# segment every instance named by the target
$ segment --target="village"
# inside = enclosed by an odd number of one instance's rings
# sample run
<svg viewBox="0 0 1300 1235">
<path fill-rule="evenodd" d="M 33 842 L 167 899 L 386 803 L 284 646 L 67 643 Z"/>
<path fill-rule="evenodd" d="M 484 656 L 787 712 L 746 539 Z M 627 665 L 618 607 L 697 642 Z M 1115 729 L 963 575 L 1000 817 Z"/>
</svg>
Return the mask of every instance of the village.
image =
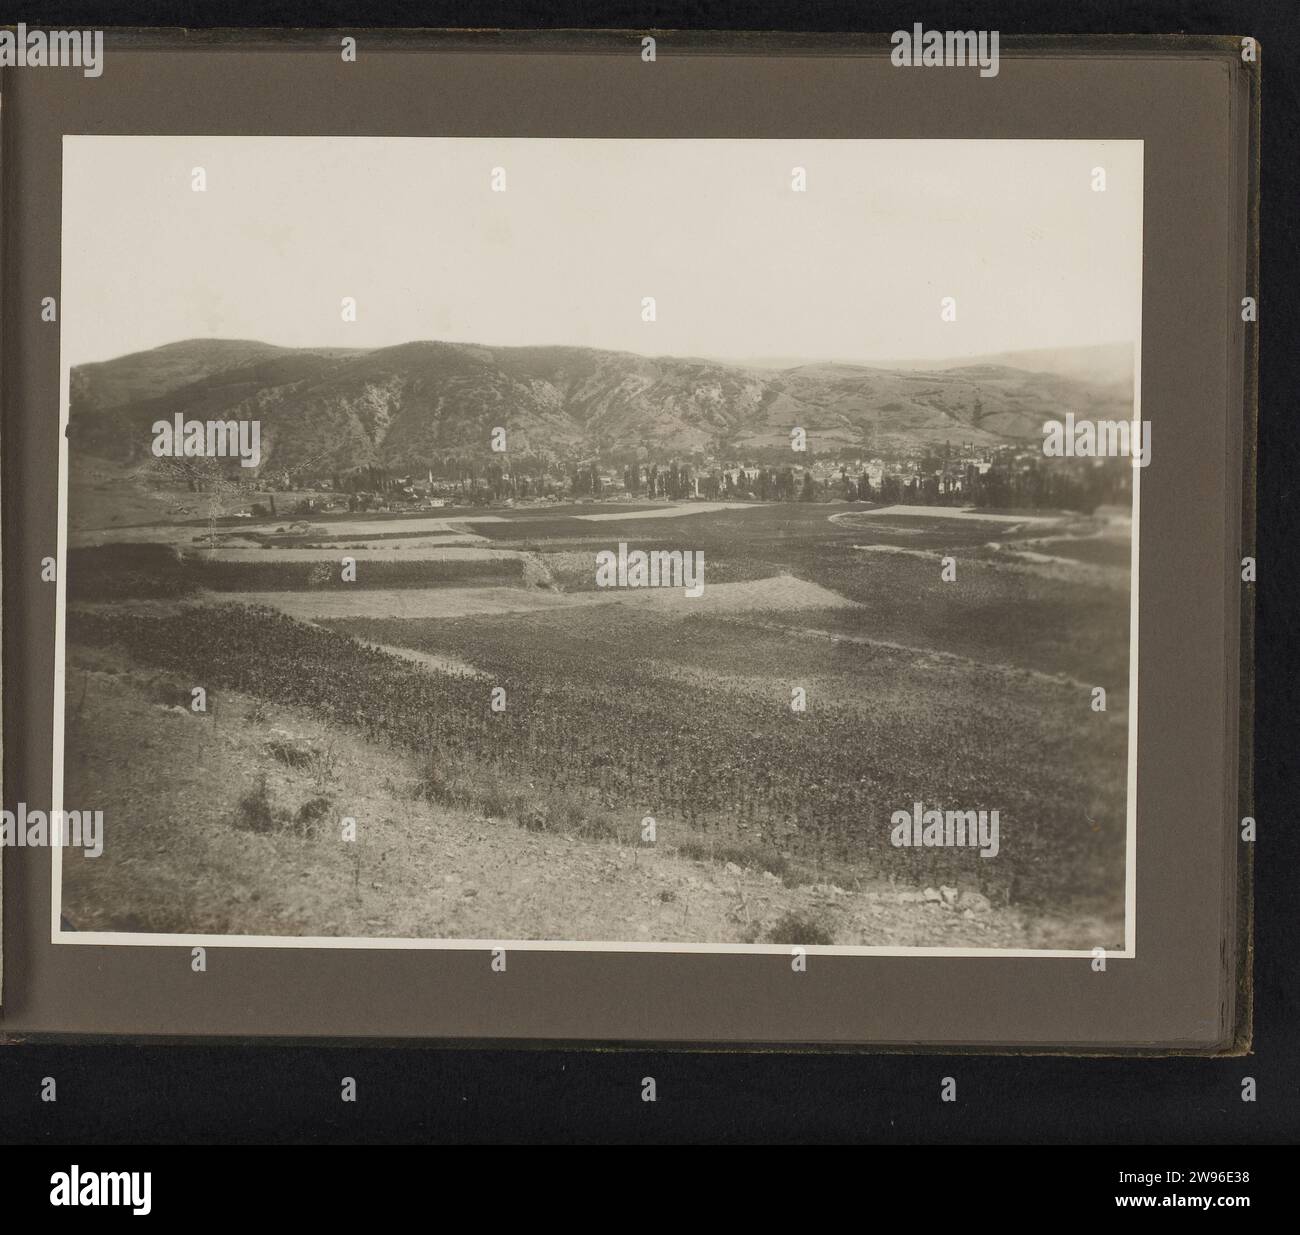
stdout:
<svg viewBox="0 0 1300 1235">
<path fill-rule="evenodd" d="M 722 501 L 766 502 L 801 501 L 965 506 L 998 509 L 1064 509 L 1088 512 L 1103 504 L 1129 505 L 1132 491 L 1131 470 L 1108 458 L 1046 458 L 1039 443 L 988 447 L 965 442 L 883 455 L 847 448 L 822 453 L 802 452 L 790 463 L 791 451 L 768 448 L 726 457 L 700 451 L 683 459 L 627 460 L 580 456 L 565 460 L 550 456 L 489 456 L 486 461 L 450 457 L 420 471 L 367 466 L 307 479 L 267 467 L 244 491 L 255 494 L 236 515 L 257 517 L 368 512 L 415 512 L 457 507 L 538 507 L 573 502 Z"/>
</svg>

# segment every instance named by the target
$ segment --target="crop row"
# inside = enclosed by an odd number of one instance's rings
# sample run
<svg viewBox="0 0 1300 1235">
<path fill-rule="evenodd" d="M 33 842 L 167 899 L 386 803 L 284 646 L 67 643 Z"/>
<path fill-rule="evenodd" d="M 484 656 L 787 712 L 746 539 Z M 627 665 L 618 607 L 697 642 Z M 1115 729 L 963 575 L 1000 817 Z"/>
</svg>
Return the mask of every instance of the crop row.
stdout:
<svg viewBox="0 0 1300 1235">
<path fill-rule="evenodd" d="M 916 880 L 974 878 L 1012 897 L 1036 899 L 1060 890 L 1113 890 L 1123 837 L 1122 760 L 1097 783 L 1085 764 L 1047 758 L 1010 716 L 1002 733 L 941 705 L 897 713 L 874 707 L 866 691 L 860 705 L 823 707 L 801 714 L 743 694 L 711 690 L 657 673 L 641 662 L 616 629 L 601 639 L 535 641 L 491 622 L 437 623 L 436 648 L 455 651 L 490 671 L 490 682 L 467 675 L 431 673 L 336 631 L 304 626 L 271 610 L 231 604 L 153 615 L 73 612 L 69 637 L 84 643 L 121 645 L 141 662 L 183 675 L 218 696 L 223 686 L 288 704 L 412 750 L 451 770 L 469 763 L 542 790 L 594 792 L 606 809 L 634 820 L 648 814 L 682 823 L 694 833 L 820 862 L 855 863 Z M 916 801 L 965 809 L 1000 809 L 1003 855 L 993 864 L 970 852 L 896 850 L 889 845 L 889 814 Z M 489 704 L 492 686 L 505 688 L 505 710 L 495 713 Z M 364 622 L 364 635 L 383 641 L 385 622 Z M 1018 740 L 1024 747 L 1011 759 L 1006 748 Z"/>
</svg>

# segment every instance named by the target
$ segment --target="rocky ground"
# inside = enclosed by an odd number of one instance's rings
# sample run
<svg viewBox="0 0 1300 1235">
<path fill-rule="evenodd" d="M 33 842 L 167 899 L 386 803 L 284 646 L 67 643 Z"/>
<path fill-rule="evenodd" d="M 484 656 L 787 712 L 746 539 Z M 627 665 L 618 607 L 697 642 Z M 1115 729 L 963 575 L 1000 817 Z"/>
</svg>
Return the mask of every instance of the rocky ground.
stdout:
<svg viewBox="0 0 1300 1235">
<path fill-rule="evenodd" d="M 112 654 L 71 648 L 69 674 L 66 809 L 104 809 L 105 850 L 98 860 L 71 853 L 65 858 L 64 918 L 76 930 L 350 937 L 450 938 L 481 941 L 539 940 L 862 945 L 876 947 L 1075 948 L 1106 935 L 1107 926 L 1072 913 L 1050 921 L 1008 905 L 995 906 L 975 889 L 907 887 L 868 877 L 790 887 L 771 872 L 681 855 L 666 822 L 653 845 L 639 844 L 638 820 L 628 820 L 623 842 L 528 831 L 515 823 L 424 801 L 411 758 L 299 713 L 235 694 L 214 701 L 208 714 L 193 713 L 173 681 L 128 666 Z M 344 820 L 356 819 L 356 841 L 343 840 Z"/>
</svg>

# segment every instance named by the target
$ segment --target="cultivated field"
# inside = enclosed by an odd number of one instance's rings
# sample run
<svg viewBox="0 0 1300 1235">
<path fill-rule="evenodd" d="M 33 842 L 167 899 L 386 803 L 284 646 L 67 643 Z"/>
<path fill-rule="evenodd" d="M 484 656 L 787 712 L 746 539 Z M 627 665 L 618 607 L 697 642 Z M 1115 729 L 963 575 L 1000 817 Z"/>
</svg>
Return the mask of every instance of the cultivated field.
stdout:
<svg viewBox="0 0 1300 1235">
<path fill-rule="evenodd" d="M 1129 600 L 1124 520 L 798 503 L 663 505 L 583 506 L 422 517 L 258 522 L 222 529 L 216 550 L 201 523 L 118 546 L 91 532 L 69 558 L 67 801 L 92 802 L 106 811 L 106 854 L 69 875 L 63 913 L 77 928 L 355 935 L 994 947 L 1117 947 L 1123 934 Z M 924 806 L 1000 811 L 1001 852 L 992 860 L 968 850 L 900 849 L 890 845 L 891 812 Z M 624 542 L 629 549 L 702 551 L 705 592 L 595 588 L 595 554 Z M 347 866 L 355 851 L 337 837 L 343 815 L 382 837 L 401 896 L 370 895 Z M 166 756 L 169 733 L 206 756 L 175 783 L 155 777 L 147 811 L 117 767 L 131 743 L 134 768 Z M 195 914 L 198 883 L 243 895 L 238 912 Z M 566 888 L 567 870 L 607 872 L 611 898 Z M 159 841 L 194 815 L 195 848 Z M 466 899 L 443 876 L 466 881 L 468 854 L 483 862 Z M 426 871 L 431 907 L 421 912 L 411 870 Z M 186 711 L 193 685 L 207 689 L 208 713 Z M 274 875 L 298 889 L 290 903 L 268 889 Z M 1094 685 L 1107 688 L 1107 711 L 1090 707 Z M 656 819 L 656 844 L 642 844 L 644 818 Z M 941 578 L 942 558 L 955 559 L 956 581 Z M 344 553 L 356 561 L 353 581 L 338 569 Z M 246 899 L 259 886 L 275 914 Z M 790 709 L 794 689 L 805 691 L 806 711 Z"/>
</svg>

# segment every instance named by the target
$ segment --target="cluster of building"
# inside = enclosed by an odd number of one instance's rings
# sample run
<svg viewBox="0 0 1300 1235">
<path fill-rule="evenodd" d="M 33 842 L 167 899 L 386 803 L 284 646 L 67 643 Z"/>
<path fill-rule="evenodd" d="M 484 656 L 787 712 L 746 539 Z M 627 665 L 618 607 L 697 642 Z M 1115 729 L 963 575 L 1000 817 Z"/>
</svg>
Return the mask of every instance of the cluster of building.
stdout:
<svg viewBox="0 0 1300 1235">
<path fill-rule="evenodd" d="M 530 459 L 528 465 L 512 468 L 508 455 L 482 466 L 469 465 L 404 476 L 371 466 L 297 485 L 286 475 L 283 488 L 310 492 L 297 498 L 293 514 L 322 511 L 423 510 L 466 505 L 509 505 L 591 500 L 654 500 L 839 501 L 1081 509 L 1130 500 L 1132 474 L 1124 459 L 1047 459 L 1038 445 L 981 446 L 945 443 L 883 455 L 842 449 L 833 456 L 791 453 L 790 461 L 772 462 L 777 452 L 765 451 L 766 459 L 724 458 L 697 454 L 689 461 L 629 462 L 620 467 L 594 459 L 566 464 Z"/>
</svg>

